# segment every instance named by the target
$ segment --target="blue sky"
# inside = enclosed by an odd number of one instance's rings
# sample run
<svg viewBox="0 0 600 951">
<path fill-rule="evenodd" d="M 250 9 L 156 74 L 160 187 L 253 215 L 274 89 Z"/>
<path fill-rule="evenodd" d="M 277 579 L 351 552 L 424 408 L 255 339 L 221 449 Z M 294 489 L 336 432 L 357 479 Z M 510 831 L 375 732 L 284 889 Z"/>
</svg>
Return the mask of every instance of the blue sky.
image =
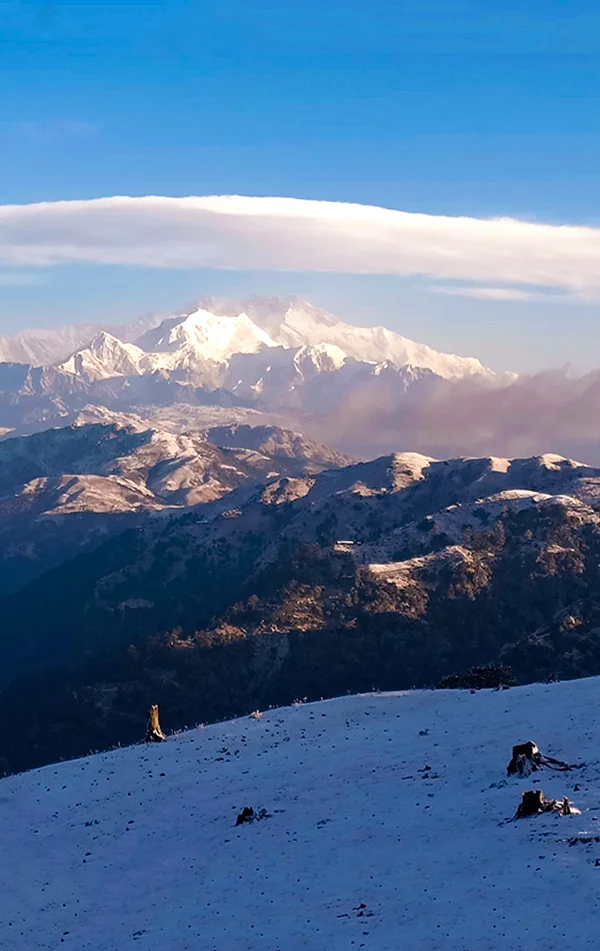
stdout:
<svg viewBox="0 0 600 951">
<path fill-rule="evenodd" d="M 0 0 L 0 205 L 118 195 L 275 195 L 365 203 L 434 215 L 509 216 L 539 222 L 600 225 L 600 8 L 590 2 L 523 2 L 348 0 L 344 3 L 282 0 L 169 0 L 165 2 L 29 0 Z M 43 268 L 0 269 L 0 331 L 80 319 L 114 319 L 176 308 L 205 294 L 300 293 L 358 322 L 379 322 L 438 347 L 478 355 L 488 363 L 525 370 L 569 362 L 581 370 L 596 364 L 598 303 L 591 301 L 486 301 L 434 293 L 420 280 L 390 276 L 139 268 L 92 265 L 63 265 Z"/>
</svg>

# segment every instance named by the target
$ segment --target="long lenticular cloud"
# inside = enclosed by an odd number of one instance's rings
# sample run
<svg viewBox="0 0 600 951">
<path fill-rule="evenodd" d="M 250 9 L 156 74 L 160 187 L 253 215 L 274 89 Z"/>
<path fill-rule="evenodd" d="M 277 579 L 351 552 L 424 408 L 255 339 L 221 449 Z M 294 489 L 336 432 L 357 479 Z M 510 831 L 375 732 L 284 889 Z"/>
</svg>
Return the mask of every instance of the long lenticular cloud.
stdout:
<svg viewBox="0 0 600 951">
<path fill-rule="evenodd" d="M 587 297 L 600 295 L 600 229 L 582 226 L 537 224 L 513 219 L 480 219 L 419 214 L 356 204 L 295 199 L 228 196 L 170 198 L 151 196 L 0 206 L 0 264 L 15 266 L 44 266 L 74 262 L 168 268 L 271 269 L 277 270 L 429 276 L 436 279 L 547 287 Z"/>
</svg>

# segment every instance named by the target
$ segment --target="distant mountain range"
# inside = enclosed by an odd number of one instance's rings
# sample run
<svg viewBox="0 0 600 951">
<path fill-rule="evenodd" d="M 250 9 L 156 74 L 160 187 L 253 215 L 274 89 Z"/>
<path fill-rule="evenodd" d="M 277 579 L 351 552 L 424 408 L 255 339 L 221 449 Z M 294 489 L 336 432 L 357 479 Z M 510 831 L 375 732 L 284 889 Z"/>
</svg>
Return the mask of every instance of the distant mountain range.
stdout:
<svg viewBox="0 0 600 951">
<path fill-rule="evenodd" d="M 85 325 L 40 332 L 34 331 L 0 339 L 0 428 L 21 433 L 71 421 L 73 415 L 90 405 L 106 407 L 113 412 L 148 412 L 150 407 L 214 406 L 213 423 L 240 421 L 234 410 L 263 414 L 267 423 L 278 413 L 295 429 L 306 417 L 319 418 L 358 394 L 377 394 L 383 386 L 391 386 L 400 399 L 410 393 L 412 400 L 439 381 L 475 379 L 488 386 L 498 379 L 476 359 L 441 353 L 380 327 L 364 328 L 353 326 L 297 298 L 279 300 L 254 298 L 238 304 L 206 299 L 194 312 L 164 319 L 150 318 L 113 330 Z"/>
<path fill-rule="evenodd" d="M 93 369 L 106 375 L 121 375 L 128 370 L 147 372 L 156 369 L 193 369 L 197 360 L 210 362 L 225 363 L 236 353 L 254 353 L 265 347 L 292 349 L 328 345 L 339 350 L 333 352 L 337 361 L 347 357 L 374 363 L 390 362 L 399 367 L 408 364 L 429 369 L 445 378 L 487 372 L 478 359 L 440 353 L 422 344 L 418 344 L 382 327 L 364 328 L 353 326 L 299 298 L 250 298 L 239 303 L 207 298 L 192 312 L 162 319 L 155 317 L 143 318 L 121 327 L 82 324 L 51 330 L 32 330 L 0 338 L 0 362 L 23 363 L 36 367 L 62 364 L 79 350 L 84 363 L 89 344 L 100 334 L 100 340 L 91 349 L 100 361 L 105 360 L 103 370 L 96 364 Z M 104 332 L 115 342 L 103 351 Z M 76 366 L 71 364 L 64 368 L 68 372 L 77 372 Z M 117 363 L 126 353 L 128 362 L 122 366 Z M 140 351 L 151 355 L 145 361 Z M 122 347 L 133 342 L 134 348 Z"/>
</svg>

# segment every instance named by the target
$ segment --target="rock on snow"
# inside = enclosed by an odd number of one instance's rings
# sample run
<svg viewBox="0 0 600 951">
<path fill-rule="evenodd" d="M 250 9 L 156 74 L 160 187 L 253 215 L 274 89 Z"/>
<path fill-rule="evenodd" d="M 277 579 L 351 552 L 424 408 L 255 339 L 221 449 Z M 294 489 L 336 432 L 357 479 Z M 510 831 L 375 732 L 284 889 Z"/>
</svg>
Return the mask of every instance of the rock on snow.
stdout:
<svg viewBox="0 0 600 951">
<path fill-rule="evenodd" d="M 260 719 L 245 718 L 180 734 L 159 745 L 122 749 L 4 779 L 0 784 L 0 947 L 5 951 L 27 951 L 68 947 L 81 951 L 143 951 L 276 951 L 372 949 L 376 951 L 460 951 L 584 949 L 596 945 L 600 904 L 600 775 L 600 682 L 594 680 L 522 687 L 506 691 L 423 691 L 350 697 L 266 712 Z M 505 770 L 513 744 L 533 738 L 549 755 L 587 765 L 570 773 L 540 773 L 539 785 L 549 797 L 569 796 L 583 815 L 561 818 L 554 814 L 510 823 L 523 791 L 539 779 L 506 779 Z M 270 818 L 235 828 L 236 816 L 244 806 L 267 809 Z"/>
</svg>

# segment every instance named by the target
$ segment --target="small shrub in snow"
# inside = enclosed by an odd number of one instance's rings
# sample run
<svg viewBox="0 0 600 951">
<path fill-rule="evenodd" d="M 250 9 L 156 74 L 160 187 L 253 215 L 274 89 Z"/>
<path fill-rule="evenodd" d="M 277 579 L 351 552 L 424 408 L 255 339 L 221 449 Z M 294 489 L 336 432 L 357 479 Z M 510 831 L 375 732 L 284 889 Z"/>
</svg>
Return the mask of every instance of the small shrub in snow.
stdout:
<svg viewBox="0 0 600 951">
<path fill-rule="evenodd" d="M 256 811 L 251 807 L 244 807 L 244 809 L 238 814 L 235 825 L 238 826 L 242 824 L 263 820 L 270 817 L 270 815 L 264 807 Z"/>
<path fill-rule="evenodd" d="M 442 679 L 437 685 L 437 689 L 475 689 L 496 688 L 515 685 L 515 681 L 511 668 L 503 665 L 488 665 L 479 667 L 473 667 L 467 670 L 450 675 Z"/>
</svg>

